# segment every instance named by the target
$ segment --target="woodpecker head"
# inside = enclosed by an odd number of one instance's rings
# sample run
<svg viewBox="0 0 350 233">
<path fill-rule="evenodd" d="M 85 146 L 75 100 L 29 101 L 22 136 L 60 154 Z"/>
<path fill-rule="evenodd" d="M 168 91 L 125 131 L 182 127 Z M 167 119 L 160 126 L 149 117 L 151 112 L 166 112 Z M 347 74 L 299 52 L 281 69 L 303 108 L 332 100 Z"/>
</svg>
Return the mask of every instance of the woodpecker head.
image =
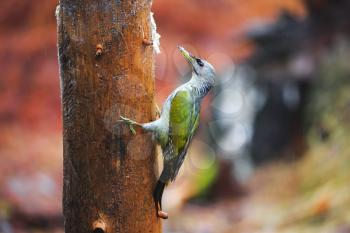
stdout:
<svg viewBox="0 0 350 233">
<path fill-rule="evenodd" d="M 215 80 L 215 76 L 216 76 L 214 67 L 208 62 L 206 60 L 196 57 L 192 55 L 182 47 L 178 45 L 178 49 L 179 49 L 181 53 L 188 62 L 192 68 L 192 73 L 195 74 L 196 78 L 201 79 L 203 79 L 203 81 L 208 81 L 209 83 L 214 84 Z"/>
</svg>

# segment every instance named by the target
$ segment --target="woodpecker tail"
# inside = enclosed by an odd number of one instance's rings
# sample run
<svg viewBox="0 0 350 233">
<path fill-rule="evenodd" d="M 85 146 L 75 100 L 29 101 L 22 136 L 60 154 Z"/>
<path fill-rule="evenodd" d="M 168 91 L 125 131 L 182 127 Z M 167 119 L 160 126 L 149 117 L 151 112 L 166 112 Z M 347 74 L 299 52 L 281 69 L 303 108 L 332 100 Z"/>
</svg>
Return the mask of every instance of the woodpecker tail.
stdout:
<svg viewBox="0 0 350 233">
<path fill-rule="evenodd" d="M 162 197 L 164 189 L 166 185 L 166 183 L 161 181 L 162 180 L 158 180 L 155 188 L 153 193 L 153 197 L 155 204 L 158 218 L 159 217 L 165 219 L 169 218 L 168 217 L 167 213 L 163 212 L 162 209 Z"/>
<path fill-rule="evenodd" d="M 166 185 L 167 184 L 163 182 L 159 180 L 158 180 L 155 188 L 153 193 L 153 197 L 157 207 L 158 209 L 158 203 L 160 207 L 160 211 L 162 208 L 162 197 L 164 189 Z"/>
</svg>

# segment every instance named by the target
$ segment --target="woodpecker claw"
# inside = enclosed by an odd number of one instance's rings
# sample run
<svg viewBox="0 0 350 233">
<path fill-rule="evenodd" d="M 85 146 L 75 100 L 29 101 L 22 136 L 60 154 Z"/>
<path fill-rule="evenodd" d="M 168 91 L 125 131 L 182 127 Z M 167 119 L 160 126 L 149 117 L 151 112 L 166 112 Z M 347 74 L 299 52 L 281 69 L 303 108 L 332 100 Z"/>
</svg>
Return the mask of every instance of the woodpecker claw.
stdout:
<svg viewBox="0 0 350 233">
<path fill-rule="evenodd" d="M 134 136 L 135 134 L 136 136 L 136 132 L 133 126 L 131 124 L 129 126 L 130 130 Z"/>
<path fill-rule="evenodd" d="M 120 115 L 120 120 L 117 122 L 121 122 L 129 125 L 129 128 L 133 135 L 136 135 L 136 132 L 134 128 L 134 125 L 136 125 L 140 126 L 140 124 L 128 118 L 121 116 Z"/>
</svg>

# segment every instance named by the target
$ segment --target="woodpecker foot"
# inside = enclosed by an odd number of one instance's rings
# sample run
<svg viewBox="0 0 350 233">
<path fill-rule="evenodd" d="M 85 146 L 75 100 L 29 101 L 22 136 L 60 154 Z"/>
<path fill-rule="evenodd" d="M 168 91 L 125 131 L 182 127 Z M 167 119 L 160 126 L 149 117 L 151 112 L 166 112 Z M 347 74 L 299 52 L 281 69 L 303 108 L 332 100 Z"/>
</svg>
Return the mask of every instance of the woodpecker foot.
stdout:
<svg viewBox="0 0 350 233">
<path fill-rule="evenodd" d="M 119 123 L 120 122 L 122 122 L 128 125 L 129 125 L 130 130 L 134 136 L 135 134 L 136 136 L 136 132 L 134 128 L 134 125 L 140 126 L 142 125 L 128 118 L 121 116 L 120 117 Z"/>
</svg>

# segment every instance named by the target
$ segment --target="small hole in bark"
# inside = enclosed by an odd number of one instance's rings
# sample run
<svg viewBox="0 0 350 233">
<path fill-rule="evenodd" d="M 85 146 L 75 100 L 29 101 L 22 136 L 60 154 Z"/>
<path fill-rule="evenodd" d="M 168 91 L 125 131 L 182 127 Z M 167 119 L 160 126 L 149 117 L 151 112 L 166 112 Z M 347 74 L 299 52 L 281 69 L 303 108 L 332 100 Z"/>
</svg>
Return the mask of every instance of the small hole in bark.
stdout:
<svg viewBox="0 0 350 233">
<path fill-rule="evenodd" d="M 93 230 L 93 233 L 105 233 L 105 231 L 104 230 L 100 228 L 97 228 Z"/>
<path fill-rule="evenodd" d="M 103 48 L 102 44 L 97 44 L 96 47 L 96 55 L 95 53 L 96 57 L 97 57 L 101 56 L 103 51 L 102 52 Z"/>
</svg>

